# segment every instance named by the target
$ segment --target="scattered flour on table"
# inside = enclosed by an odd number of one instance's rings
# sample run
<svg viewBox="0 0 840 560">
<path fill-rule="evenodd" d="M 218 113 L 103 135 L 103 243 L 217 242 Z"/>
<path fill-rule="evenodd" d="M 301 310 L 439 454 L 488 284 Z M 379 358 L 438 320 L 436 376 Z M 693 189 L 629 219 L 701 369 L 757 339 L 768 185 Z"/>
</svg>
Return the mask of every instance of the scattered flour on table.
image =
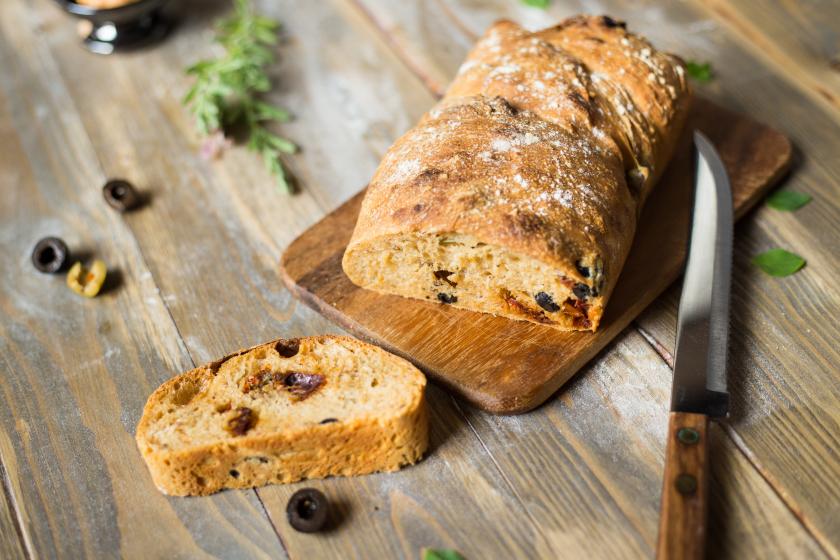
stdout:
<svg viewBox="0 0 840 560">
<path fill-rule="evenodd" d="M 120 347 L 110 347 L 100 356 L 83 362 L 77 365 L 74 369 L 74 373 L 80 373 L 92 367 L 101 365 L 109 359 L 122 353 Z"/>
</svg>

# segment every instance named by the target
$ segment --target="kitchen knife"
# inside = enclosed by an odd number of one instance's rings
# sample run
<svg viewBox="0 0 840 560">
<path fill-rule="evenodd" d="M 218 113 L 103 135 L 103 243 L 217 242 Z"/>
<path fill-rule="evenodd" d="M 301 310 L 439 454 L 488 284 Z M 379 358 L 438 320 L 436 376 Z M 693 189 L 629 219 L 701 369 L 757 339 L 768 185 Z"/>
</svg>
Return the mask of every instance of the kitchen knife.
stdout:
<svg viewBox="0 0 840 560">
<path fill-rule="evenodd" d="M 694 202 L 688 255 L 679 310 L 674 371 L 661 505 L 657 557 L 661 560 L 670 559 L 703 558 L 706 528 L 709 471 L 708 466 L 708 418 L 726 416 L 728 409 L 728 394 L 726 390 L 726 366 L 733 227 L 733 207 L 730 185 L 723 163 L 712 144 L 702 133 L 695 131 L 694 138 L 697 160 Z"/>
</svg>

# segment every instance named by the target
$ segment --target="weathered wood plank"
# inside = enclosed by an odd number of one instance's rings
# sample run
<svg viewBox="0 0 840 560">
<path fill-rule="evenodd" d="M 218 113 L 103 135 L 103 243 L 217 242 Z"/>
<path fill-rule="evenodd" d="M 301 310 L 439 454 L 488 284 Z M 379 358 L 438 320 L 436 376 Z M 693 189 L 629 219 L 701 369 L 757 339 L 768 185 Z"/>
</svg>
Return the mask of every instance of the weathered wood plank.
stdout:
<svg viewBox="0 0 840 560">
<path fill-rule="evenodd" d="M 3 447 L 0 447 L 0 474 L 3 484 L 3 491 L 0 497 L 0 558 L 11 560 L 24 560 L 28 558 L 24 537 L 19 525 L 16 508 L 14 506 L 14 497 L 10 487 L 11 483 L 2 464 L 3 455 Z"/>
<path fill-rule="evenodd" d="M 235 150 L 210 165 L 199 160 L 191 123 L 179 103 L 187 84 L 181 69 L 213 50 L 203 26 L 189 24 L 161 48 L 92 65 L 82 74 L 72 72 L 89 56 L 68 46 L 74 39 L 69 31 L 52 33 L 48 42 L 96 152 L 109 174 L 126 176 L 142 187 L 154 189 L 151 205 L 125 218 L 195 362 L 206 361 L 237 348 L 277 336 L 336 330 L 323 319 L 292 300 L 275 275 L 280 248 L 321 213 L 365 181 L 359 173 L 369 174 L 389 142 L 434 101 L 425 89 L 362 25 L 367 25 L 354 11 L 344 12 L 329 4 L 319 4 L 304 12 L 287 3 L 263 3 L 261 10 L 282 20 L 288 36 L 277 78 L 282 85 L 270 99 L 295 110 L 298 121 L 283 130 L 305 147 L 301 155 L 288 159 L 304 190 L 293 199 L 281 196 L 254 155 Z M 291 530 L 284 511 L 289 495 L 303 484 L 260 489 L 259 494 L 291 556 L 316 555 L 353 558 L 378 549 L 388 556 L 414 557 L 422 546 L 455 545 L 480 557 L 502 549 L 515 556 L 530 556 L 540 538 L 535 527 L 517 522 L 525 514 L 490 458 L 483 455 L 479 444 L 447 396 L 438 391 L 431 394 L 434 454 L 421 464 L 400 473 L 304 483 L 324 489 L 345 513 L 339 531 L 311 537 Z M 476 503 L 463 478 L 494 491 L 492 503 Z M 96 84 L 115 83 L 114 91 L 102 91 Z M 497 523 L 509 529 L 493 533 Z M 384 90 L 389 98 L 376 102 Z"/>
<path fill-rule="evenodd" d="M 729 379 L 732 393 L 732 423 L 737 441 L 795 511 L 800 511 L 804 523 L 832 555 L 840 555 L 840 462 L 836 451 L 840 445 L 840 383 L 835 372 L 840 356 L 836 342 L 840 337 L 840 326 L 832 319 L 840 313 L 840 290 L 836 282 L 840 269 L 835 241 L 840 237 L 840 190 L 840 159 L 836 156 L 840 127 L 832 116 L 778 74 L 786 71 L 768 64 L 741 48 L 728 31 L 706 23 L 688 42 L 690 57 L 712 60 L 719 77 L 705 91 L 733 107 L 751 114 L 789 134 L 803 155 L 802 162 L 792 175 L 788 187 L 814 195 L 815 202 L 795 213 L 783 213 L 764 207 L 754 213 L 751 220 L 736 228 Z M 676 50 L 684 42 L 685 30 L 704 15 L 687 4 L 669 4 L 657 11 L 658 24 L 644 12 L 635 14 L 640 26 L 660 43 Z M 770 279 L 749 263 L 753 255 L 775 246 L 782 246 L 804 255 L 810 265 L 792 278 Z M 668 351 L 674 351 L 676 300 L 674 295 L 642 316 L 638 322 Z M 633 20 L 633 10 L 617 13 Z"/>
<path fill-rule="evenodd" d="M 810 96 L 812 101 L 834 116 L 835 121 L 840 120 L 840 15 L 836 4 L 817 2 L 780 2 L 772 0 L 709 0 L 693 3 L 733 32 L 731 36 L 737 39 L 758 58 L 762 59 L 777 71 L 778 76 Z"/>
<path fill-rule="evenodd" d="M 378 474 L 354 479 L 340 478 L 261 489 L 260 494 L 275 523 L 283 534 L 291 556 L 325 558 L 418 558 L 421 547 L 456 548 L 468 558 L 515 557 L 537 557 L 547 546 L 540 524 L 531 522 L 524 508 L 491 458 L 486 453 L 449 396 L 433 385 L 429 390 L 431 414 L 431 445 L 429 455 L 418 464 L 394 474 Z M 314 486 L 321 490 L 341 508 L 336 529 L 320 535 L 302 535 L 289 531 L 285 515 L 285 505 L 293 492 L 303 486 Z"/>
<path fill-rule="evenodd" d="M 804 530 L 799 519 L 791 513 L 788 506 L 762 477 L 725 433 L 726 428 L 713 423 L 711 427 L 711 474 L 708 531 L 710 537 L 706 545 L 707 558 L 788 558 L 796 560 L 802 558 L 828 558 L 826 552 L 809 532 Z"/>
<path fill-rule="evenodd" d="M 168 500 L 152 486 L 131 435 L 147 394 L 163 379 L 162 373 L 192 365 L 131 235 L 119 216 L 102 202 L 99 190 L 104 175 L 55 63 L 41 38 L 43 29 L 37 10 L 54 11 L 52 3 L 3 2 L 0 8 L 0 66 L 5 70 L 0 86 L 0 129 L 4 147 L 0 152 L 0 189 L 5 194 L 0 209 L 0 253 L 5 264 L 0 275 L 0 363 L 4 374 L 0 379 L 0 452 L 25 542 L 32 555 L 42 557 L 275 557 L 284 555 L 282 548 L 254 493 L 222 495 L 207 501 Z M 83 300 L 65 287 L 62 278 L 35 273 L 28 258 L 35 240 L 47 234 L 61 235 L 74 251 L 103 258 L 123 280 L 94 301 Z"/>
<path fill-rule="evenodd" d="M 533 413 L 515 417 L 498 417 L 466 408 L 467 417 L 524 503 L 528 504 L 530 515 L 542 525 L 552 551 L 575 551 L 572 557 L 651 557 L 655 549 L 668 414 L 667 407 L 671 375 L 669 367 L 630 329 L 558 395 Z M 724 434 L 715 427 L 711 455 L 709 558 L 774 557 L 795 558 L 824 556 L 815 540 L 800 526 L 797 519 Z"/>
<path fill-rule="evenodd" d="M 319 7 L 317 19 L 289 4 L 262 6 L 288 22 L 292 54 L 278 69 L 296 79 L 275 99 L 299 111 L 299 120 L 285 129 L 307 149 L 290 162 L 307 191 L 291 201 L 273 196 L 271 181 L 251 155 L 234 150 L 221 162 L 208 164 L 195 160 L 189 138 L 190 124 L 178 104 L 182 85 L 179 68 L 206 51 L 208 36 L 199 37 L 200 17 L 192 21 L 162 49 L 119 59 L 95 59 L 76 49 L 68 23 L 49 2 L 40 1 L 37 16 L 20 16 L 25 8 L 2 6 L 0 28 L 34 20 L 48 36 L 50 52 L 26 42 L 39 35 L 28 25 L 17 35 L 29 65 L 38 69 L 54 55 L 60 62 L 59 96 L 85 109 L 82 125 L 72 111 L 60 117 L 91 138 L 81 149 L 58 132 L 31 132 L 37 110 L 0 112 L 0 131 L 17 129 L 27 149 L 12 150 L 0 164 L 14 201 L 40 193 L 29 205 L 64 209 L 38 222 L 40 228 L 65 222 L 80 228 L 84 218 L 108 230 L 87 236 L 112 262 L 141 261 L 124 268 L 124 287 L 84 308 L 95 313 L 85 321 L 114 323 L 90 349 L 72 339 L 53 344 L 56 328 L 34 302 L 53 302 L 56 287 L 16 287 L 10 296 L 25 325 L 56 360 L 103 360 L 71 374 L 72 388 L 39 378 L 49 368 L 34 367 L 3 347 L 4 368 L 46 390 L 50 426 L 65 422 L 60 433 L 91 433 L 115 451 L 105 462 L 119 474 L 120 507 L 141 501 L 128 518 L 135 534 L 122 543 L 124 556 L 141 549 L 144 555 L 195 556 L 202 552 L 231 557 L 250 540 L 260 543 L 263 525 L 241 537 L 228 527 L 258 523 L 258 511 L 231 514 L 228 505 L 252 494 L 231 492 L 206 500 L 165 500 L 152 490 L 129 436 L 145 397 L 161 379 L 198 361 L 274 335 L 328 330 L 326 323 L 293 304 L 283 292 L 273 290 L 273 266 L 283 244 L 363 184 L 385 147 L 427 107 L 431 99 L 346 11 Z M 624 381 L 608 377 L 622 372 L 631 383 L 651 377 L 638 370 L 652 366 L 657 382 L 645 381 L 656 398 L 640 398 L 640 406 L 664 406 L 660 394 L 667 393 L 668 370 L 630 332 L 626 346 L 611 351 L 599 386 L 591 372 L 580 377 L 592 402 L 605 410 L 595 415 L 580 405 L 576 416 L 564 417 L 567 395 L 526 417 L 532 424 L 467 412 L 482 441 L 478 442 L 463 426 L 463 419 L 440 392 L 432 391 L 434 452 L 424 463 L 397 474 L 318 482 L 346 513 L 339 530 L 318 537 L 293 534 L 285 523 L 285 500 L 296 486 L 265 489 L 259 493 L 293 555 L 359 556 L 380 549 L 385 555 L 415 557 L 420 546 L 453 546 L 475 558 L 505 551 L 518 556 L 555 552 L 560 544 L 610 552 L 626 541 L 634 551 L 651 550 L 659 479 L 656 437 L 646 436 L 639 448 L 609 443 L 637 437 L 627 427 L 659 428 L 630 410 L 636 395 L 630 386 L 626 403 L 611 411 Z M 712 489 L 721 486 L 720 498 L 712 501 L 713 530 L 719 535 L 711 549 L 744 554 L 814 557 L 820 553 L 778 499 L 724 437 Z M 125 174 L 155 195 L 151 207 L 126 219 L 131 229 L 113 237 L 110 227 L 121 222 L 100 208 L 98 187 L 77 195 L 74 191 L 103 180 L 96 159 L 108 174 Z M 56 445 L 36 422 L 26 425 L 36 437 L 11 455 L 47 467 L 48 477 L 86 476 L 77 453 L 38 462 Z M 23 517 L 29 525 L 66 530 L 69 512 L 80 509 L 77 493 L 76 499 L 33 523 L 40 497 L 25 502 Z M 7 273 L 13 281 L 23 268 L 31 241 L 3 227 L 15 213 L 8 212 L 0 223 L 0 240 L 12 240 L 3 260 L 21 264 Z M 46 87 L 19 89 L 19 80 L 1 90 L 20 107 Z M 112 527 L 106 512 L 84 518 L 83 534 Z M 536 492 L 534 465 L 539 466 L 562 492 Z M 560 416 L 563 455 L 537 439 L 555 431 Z M 124 403 L 97 407 L 92 403 L 104 385 Z M 60 317 L 72 316 L 80 302 L 70 293 L 57 309 Z M 79 153 L 85 169 L 68 180 L 61 173 Z M 73 538 L 63 546 L 80 554 L 91 548 L 90 538 Z M 86 417 L 79 421 L 65 402 L 68 394 L 82 402 Z M 17 54 L 0 38 L 0 60 L 5 70 Z M 615 490 L 608 479 L 629 473 L 631 490 Z M 208 500 L 236 520 L 206 517 Z M 186 351 L 166 314 L 170 309 L 187 341 Z M 206 254 L 193 253 L 191 245 L 209 235 Z M 190 513 L 194 537 L 177 528 Z M 594 526 L 578 524 L 575 514 L 583 510 Z M 550 512 L 547 522 L 523 512 L 522 502 L 528 512 Z M 498 422 L 496 438 L 481 422 Z M 228 267 L 250 271 L 247 275 L 219 272 Z M 629 512 L 638 498 L 645 513 Z M 150 532 L 145 542 L 136 534 L 142 527 Z M 50 148 L 45 156 L 36 154 L 41 143 Z M 28 485 L 29 471 L 14 480 Z M 122 354 L 106 354 L 116 342 Z M 122 106 L 107 108 L 112 95 Z M 93 551 L 109 550 L 112 539 Z M 616 461 L 635 466 L 616 470 Z M 444 39 L 436 52 L 447 53 Z M 12 420 L 2 416 L 4 431 Z"/>
<path fill-rule="evenodd" d="M 801 507 L 805 515 L 804 523 L 815 531 L 822 544 L 836 553 L 836 544 L 829 544 L 826 535 L 838 535 L 835 492 L 840 469 L 832 451 L 837 430 L 829 405 L 836 411 L 836 380 L 831 379 L 825 366 L 837 352 L 827 344 L 829 338 L 837 338 L 833 325 L 825 324 L 825 334 L 809 334 L 810 325 L 823 323 L 816 310 L 831 309 L 834 316 L 834 284 L 830 284 L 832 243 L 829 236 L 837 237 L 836 178 L 829 167 L 838 161 L 830 153 L 835 147 L 836 132 L 814 134 L 829 117 L 814 109 L 798 92 L 774 75 L 774 71 L 740 50 L 723 30 L 683 5 L 648 5 L 632 9 L 611 1 L 598 8 L 629 20 L 632 27 L 646 33 L 659 45 L 701 60 L 725 60 L 718 81 L 704 91 L 739 110 L 744 110 L 785 131 L 799 130 L 795 137 L 799 146 L 808 146 L 808 159 L 795 176 L 796 187 L 822 196 L 819 205 L 811 205 L 813 219 L 806 225 L 792 216 L 766 216 L 767 210 L 759 211 L 757 218 L 739 229 L 739 239 L 747 232 L 754 238 L 751 242 L 738 241 L 740 248 L 749 242 L 749 255 L 774 242 L 797 240 L 807 248 L 811 266 L 824 265 L 815 283 L 830 293 L 817 293 L 813 286 L 804 290 L 812 303 L 803 307 L 811 314 L 797 319 L 803 330 L 790 329 L 786 334 L 773 325 L 780 313 L 778 305 L 768 305 L 762 321 L 745 326 L 768 340 L 766 348 L 748 347 L 736 341 L 744 328 L 735 328 L 734 353 L 754 352 L 733 367 L 733 377 L 763 378 L 762 386 L 734 388 L 740 401 L 778 392 L 778 384 L 796 384 L 799 392 L 785 390 L 782 394 L 796 411 L 786 420 L 765 413 L 749 434 L 740 420 L 735 424 L 753 458 L 796 509 Z M 447 5 L 471 34 L 477 34 L 496 17 L 513 17 L 537 27 L 586 8 L 574 2 L 553 3 L 551 12 L 545 13 L 504 2 Z M 399 10 L 386 10 L 382 1 L 366 0 L 367 12 L 387 19 L 379 27 L 401 29 L 401 36 L 412 42 L 413 52 L 424 52 L 423 45 L 442 42 L 447 38 L 414 27 L 418 15 L 402 18 Z M 807 343 L 810 371 L 817 372 L 817 380 L 796 376 L 797 351 L 781 357 L 768 346 L 773 340 L 777 349 L 804 342 L 798 331 L 818 339 Z M 644 317 L 664 328 L 656 332 L 665 340 L 673 340 L 674 311 L 673 302 L 666 304 L 672 315 L 661 318 L 654 310 Z M 744 264 L 748 256 L 740 249 L 740 272 L 751 271 L 743 282 L 736 282 L 736 295 L 755 291 L 749 284 L 756 273 Z M 453 73 L 463 53 L 455 54 L 443 61 L 425 58 L 423 64 L 447 64 L 438 74 Z M 811 409 L 825 420 L 815 436 Z M 782 282 L 800 288 L 807 282 L 802 275 Z M 784 238 L 776 233 L 779 221 L 790 224 Z M 799 480 L 804 468 L 810 475 L 807 485 Z M 741 307 L 741 312 L 753 312 L 754 303 Z M 762 278 L 762 286 L 773 286 L 771 281 Z M 437 6 L 429 5 L 424 9 L 437 10 Z"/>
<path fill-rule="evenodd" d="M 422 2 L 403 2 L 398 10 L 394 10 L 392 5 L 386 2 L 368 2 L 357 0 L 348 0 L 354 5 L 378 28 L 391 47 L 399 51 L 402 60 L 424 83 L 428 89 L 437 95 L 442 95 L 454 72 L 463 59 L 463 55 L 472 45 L 474 38 L 458 19 L 450 17 L 446 3 L 440 2 L 440 9 L 430 9 Z M 415 33 L 419 32 L 427 36 L 446 36 L 448 41 L 416 42 Z M 411 27 L 401 26 L 401 20 L 412 21 Z"/>
</svg>

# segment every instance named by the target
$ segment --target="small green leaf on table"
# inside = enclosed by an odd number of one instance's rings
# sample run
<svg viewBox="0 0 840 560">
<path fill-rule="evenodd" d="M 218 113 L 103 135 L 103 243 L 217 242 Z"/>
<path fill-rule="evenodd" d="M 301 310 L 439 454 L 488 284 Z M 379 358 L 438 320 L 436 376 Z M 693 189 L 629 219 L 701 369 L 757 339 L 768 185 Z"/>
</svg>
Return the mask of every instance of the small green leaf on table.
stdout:
<svg viewBox="0 0 840 560">
<path fill-rule="evenodd" d="M 802 257 L 781 248 L 775 248 L 755 256 L 752 260 L 753 264 L 757 265 L 766 273 L 775 277 L 782 277 L 790 275 L 796 272 L 805 266 L 806 262 Z"/>
<path fill-rule="evenodd" d="M 522 3 L 529 6 L 538 8 L 543 9 L 547 9 L 550 3 L 550 0 L 521 0 Z"/>
<path fill-rule="evenodd" d="M 425 548 L 422 552 L 422 560 L 465 560 L 464 557 L 454 550 L 450 549 L 431 549 Z"/>
<path fill-rule="evenodd" d="M 699 82 L 710 82 L 714 76 L 710 62 L 700 63 L 690 60 L 686 60 L 686 70 L 689 76 Z"/>
<path fill-rule="evenodd" d="M 784 211 L 795 211 L 808 203 L 813 199 L 810 195 L 793 191 L 780 190 L 774 193 L 767 198 L 767 205 L 777 210 Z"/>
</svg>

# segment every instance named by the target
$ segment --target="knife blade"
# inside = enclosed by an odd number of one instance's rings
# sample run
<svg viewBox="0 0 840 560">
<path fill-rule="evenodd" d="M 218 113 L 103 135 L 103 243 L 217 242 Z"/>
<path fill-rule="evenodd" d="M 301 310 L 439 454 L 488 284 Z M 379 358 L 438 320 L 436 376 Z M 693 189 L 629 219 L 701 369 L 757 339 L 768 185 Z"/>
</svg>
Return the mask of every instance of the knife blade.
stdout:
<svg viewBox="0 0 840 560">
<path fill-rule="evenodd" d="M 657 555 L 659 559 L 700 559 L 704 557 L 708 488 L 708 418 L 726 416 L 728 409 L 726 370 L 733 227 L 733 205 L 730 185 L 724 165 L 712 144 L 702 133 L 695 131 L 694 138 L 697 160 L 694 199 L 683 288 L 679 307 L 674 370 L 663 483 Z"/>
<path fill-rule="evenodd" d="M 726 390 L 726 368 L 732 253 L 733 221 L 733 204 L 730 184 L 724 165 L 711 142 L 701 132 L 695 131 L 694 135 L 697 157 L 695 192 L 688 256 L 679 308 L 671 405 L 672 411 L 701 413 L 713 417 L 725 416 L 728 411 L 728 394 Z"/>
</svg>

